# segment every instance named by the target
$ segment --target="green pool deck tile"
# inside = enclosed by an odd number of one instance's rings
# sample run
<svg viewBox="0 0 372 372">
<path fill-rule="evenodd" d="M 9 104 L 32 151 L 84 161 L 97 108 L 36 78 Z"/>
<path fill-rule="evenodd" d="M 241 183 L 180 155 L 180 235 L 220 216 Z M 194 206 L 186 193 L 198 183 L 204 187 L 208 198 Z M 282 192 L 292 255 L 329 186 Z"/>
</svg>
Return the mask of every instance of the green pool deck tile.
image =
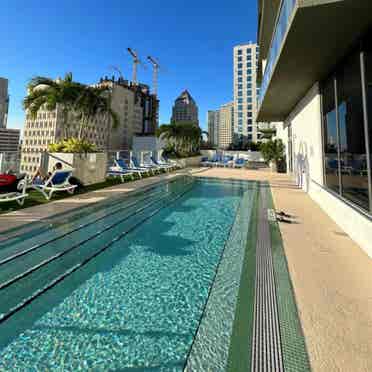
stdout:
<svg viewBox="0 0 372 372">
<path fill-rule="evenodd" d="M 247 372 L 251 363 L 252 338 L 253 334 L 254 299 L 255 287 L 256 251 L 258 214 L 259 198 L 259 191 L 258 187 L 252 200 L 253 200 L 252 215 L 248 235 L 241 279 L 232 334 L 231 336 L 228 361 L 227 366 L 227 371 L 232 372 Z"/>
</svg>

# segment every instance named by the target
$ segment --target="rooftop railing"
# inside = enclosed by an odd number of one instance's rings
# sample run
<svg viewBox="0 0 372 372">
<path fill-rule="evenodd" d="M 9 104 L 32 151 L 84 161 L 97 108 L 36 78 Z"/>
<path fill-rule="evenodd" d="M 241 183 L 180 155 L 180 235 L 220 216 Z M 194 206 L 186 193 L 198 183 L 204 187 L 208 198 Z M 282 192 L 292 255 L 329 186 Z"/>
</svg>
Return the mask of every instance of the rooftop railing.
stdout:
<svg viewBox="0 0 372 372">
<path fill-rule="evenodd" d="M 261 86 L 259 97 L 259 103 L 261 103 L 266 93 L 277 59 L 285 36 L 293 13 L 296 4 L 296 0 L 282 0 L 281 5 L 279 16 L 276 25 L 274 34 L 269 51 L 266 65 L 262 81 Z"/>
</svg>

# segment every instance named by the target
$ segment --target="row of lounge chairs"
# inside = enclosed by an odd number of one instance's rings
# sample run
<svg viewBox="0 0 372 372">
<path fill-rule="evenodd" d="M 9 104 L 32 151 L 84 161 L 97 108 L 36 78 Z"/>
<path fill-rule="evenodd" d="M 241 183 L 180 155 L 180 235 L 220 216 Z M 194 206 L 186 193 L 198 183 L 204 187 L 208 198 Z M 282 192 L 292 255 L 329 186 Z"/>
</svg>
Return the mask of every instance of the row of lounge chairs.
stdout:
<svg viewBox="0 0 372 372">
<path fill-rule="evenodd" d="M 138 159 L 136 156 L 132 156 L 128 165 L 125 160 L 120 158 L 114 160 L 114 165 L 109 168 L 107 175 L 115 177 L 120 177 L 124 181 L 125 176 L 131 176 L 132 180 L 136 174 L 140 179 L 144 175 L 155 175 L 164 171 L 168 172 L 180 168 L 180 166 L 175 162 L 167 159 L 163 157 L 158 160 L 153 157 L 146 157 L 142 163 Z"/>
<path fill-rule="evenodd" d="M 214 154 L 212 158 L 210 159 L 207 157 L 203 157 L 201 161 L 201 165 L 203 166 L 210 167 L 227 167 L 238 168 L 242 168 L 246 166 L 247 160 L 243 158 L 238 158 L 240 157 L 235 158 L 232 156 L 223 156 L 219 154 Z"/>
<path fill-rule="evenodd" d="M 74 169 L 67 170 L 55 170 L 46 181 L 37 180 L 31 181 L 26 179 L 24 175 L 20 177 L 13 175 L 0 175 L 0 202 L 7 202 L 14 201 L 23 206 L 29 190 L 34 190 L 38 191 L 49 201 L 55 192 L 64 191 L 72 195 L 78 185 L 70 183 L 70 179 Z M 151 157 L 140 163 L 136 157 L 133 155 L 128 166 L 124 159 L 115 159 L 115 164 L 108 169 L 107 176 L 120 177 L 123 183 L 126 176 L 131 176 L 132 180 L 136 174 L 140 179 L 145 175 L 153 175 L 161 173 L 165 171 L 168 172 L 180 168 L 179 164 L 173 161 L 163 158 L 157 160 Z"/>
</svg>

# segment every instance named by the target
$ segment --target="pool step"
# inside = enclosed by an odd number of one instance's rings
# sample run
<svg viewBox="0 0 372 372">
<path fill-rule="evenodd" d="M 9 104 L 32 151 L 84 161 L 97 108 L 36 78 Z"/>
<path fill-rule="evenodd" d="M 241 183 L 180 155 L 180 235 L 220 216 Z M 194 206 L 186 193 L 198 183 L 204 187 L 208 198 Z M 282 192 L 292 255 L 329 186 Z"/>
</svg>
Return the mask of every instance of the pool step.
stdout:
<svg viewBox="0 0 372 372">
<path fill-rule="evenodd" d="M 271 240 L 268 220 L 267 197 L 265 190 L 261 187 L 260 196 L 260 200 L 256 254 L 256 273 L 255 296 L 254 324 L 252 348 L 251 372 L 284 372 L 283 360 L 280 335 L 280 331 L 274 272 L 271 247 Z"/>
<path fill-rule="evenodd" d="M 84 235 L 84 239 L 75 243 L 73 239 L 67 239 L 67 245 L 61 245 L 61 240 L 55 248 L 58 252 L 46 258 L 43 256 L 39 257 L 33 256 L 26 261 L 19 262 L 20 258 L 5 265 L 8 269 L 4 275 L 1 271 L 0 291 L 0 295 L 2 299 L 0 303 L 0 323 L 8 318 L 18 309 L 22 307 L 34 297 L 40 294 L 57 280 L 74 271 L 92 258 L 105 250 L 114 243 L 118 241 L 137 226 L 162 209 L 172 202 L 179 198 L 192 188 L 192 185 L 186 185 L 180 190 L 169 192 L 165 192 L 159 197 L 136 206 L 132 208 L 124 215 L 116 221 L 103 228 L 96 229 L 95 234 L 88 237 Z M 63 249 L 57 246 L 59 245 L 63 246 Z M 22 264 L 27 262 L 28 266 Z M 53 251 L 51 248 L 49 253 Z"/>
</svg>

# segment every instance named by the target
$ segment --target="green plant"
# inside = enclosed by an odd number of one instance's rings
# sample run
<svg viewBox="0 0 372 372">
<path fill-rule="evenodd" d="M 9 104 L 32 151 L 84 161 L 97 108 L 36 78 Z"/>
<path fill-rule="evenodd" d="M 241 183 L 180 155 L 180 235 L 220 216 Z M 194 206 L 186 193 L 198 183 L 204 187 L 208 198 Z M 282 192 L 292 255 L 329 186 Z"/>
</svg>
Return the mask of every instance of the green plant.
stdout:
<svg viewBox="0 0 372 372">
<path fill-rule="evenodd" d="M 70 138 L 70 125 L 69 120 L 79 119 L 78 139 L 84 139 L 85 137 L 87 128 L 94 123 L 94 119 L 108 114 L 112 121 L 112 128 L 116 128 L 119 124 L 119 117 L 111 108 L 110 88 L 106 86 L 92 87 L 73 81 L 72 74 L 68 72 L 63 79 L 52 80 L 51 78 L 38 76 L 31 79 L 27 87 L 28 94 L 23 101 L 23 107 L 31 116 L 31 118 L 36 119 L 38 111 L 41 109 L 52 111 L 59 107 L 62 109 L 63 125 L 63 135 L 65 139 Z"/>
<path fill-rule="evenodd" d="M 195 154 L 199 154 L 200 146 L 201 141 L 203 132 L 200 128 L 196 123 L 184 122 L 176 122 L 178 123 L 165 124 L 161 125 L 158 129 L 156 133 L 157 136 L 162 138 L 167 141 L 168 145 L 173 145 L 175 154 L 179 157 L 185 157 L 190 156 Z"/>
<path fill-rule="evenodd" d="M 72 73 L 67 73 L 63 79 L 54 80 L 47 77 L 37 76 L 31 79 L 27 87 L 28 94 L 23 101 L 23 107 L 30 114 L 32 119 L 36 119 L 38 111 L 43 108 L 49 111 L 53 111 L 59 106 L 62 110 L 62 120 L 63 134 L 66 139 L 70 135 L 69 130 L 68 115 L 73 109 L 77 100 L 84 88 L 84 85 L 73 81 Z"/>
<path fill-rule="evenodd" d="M 260 148 L 260 150 L 265 161 L 269 163 L 270 162 L 274 162 L 278 167 L 279 163 L 280 163 L 284 161 L 285 153 L 285 147 L 281 139 L 276 139 L 274 140 L 270 140 L 264 143 L 261 143 Z"/>
<path fill-rule="evenodd" d="M 97 150 L 95 145 L 83 139 L 71 138 L 70 139 L 61 141 L 61 142 L 53 144 L 48 145 L 48 150 L 51 152 L 76 153 L 87 153 L 96 152 Z"/>
</svg>

